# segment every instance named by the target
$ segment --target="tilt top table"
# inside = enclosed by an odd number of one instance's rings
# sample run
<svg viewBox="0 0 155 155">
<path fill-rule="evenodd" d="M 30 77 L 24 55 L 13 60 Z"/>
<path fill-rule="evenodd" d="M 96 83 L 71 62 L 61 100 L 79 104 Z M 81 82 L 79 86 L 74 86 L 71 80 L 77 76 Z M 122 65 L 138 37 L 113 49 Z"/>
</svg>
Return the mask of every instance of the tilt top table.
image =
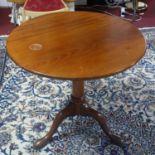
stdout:
<svg viewBox="0 0 155 155">
<path fill-rule="evenodd" d="M 76 11 L 78 12 L 68 12 L 52 14 L 39 17 L 24 23 L 13 31 L 8 38 L 7 43 L 7 50 L 9 55 L 14 62 L 21 67 L 30 72 L 51 78 L 67 80 L 71 80 L 73 85 L 72 90 L 71 99 L 67 107 L 65 108 L 57 114 L 49 131 L 45 136 L 34 143 L 34 148 L 41 148 L 47 144 L 60 124 L 66 117 L 78 115 L 86 116 L 90 116 L 96 119 L 105 133 L 106 133 L 114 144 L 121 145 L 121 141 L 119 137 L 112 134 L 106 124 L 106 119 L 99 113 L 95 110 L 85 105 L 87 104 L 84 97 L 84 80 L 94 79 L 106 77 L 123 71 L 132 66 L 142 58 L 145 52 L 145 41 L 140 31 L 134 26 L 132 24 L 117 17 L 111 16 L 105 14 L 90 12 Z"/>
</svg>

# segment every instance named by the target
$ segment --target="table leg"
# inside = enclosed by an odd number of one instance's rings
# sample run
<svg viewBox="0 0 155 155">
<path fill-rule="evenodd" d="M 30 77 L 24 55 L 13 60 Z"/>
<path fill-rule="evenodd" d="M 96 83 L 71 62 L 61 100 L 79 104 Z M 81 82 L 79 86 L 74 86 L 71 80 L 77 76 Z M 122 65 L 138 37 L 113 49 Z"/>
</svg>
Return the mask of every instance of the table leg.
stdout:
<svg viewBox="0 0 155 155">
<path fill-rule="evenodd" d="M 34 148 L 38 149 L 44 147 L 51 139 L 53 135 L 62 121 L 67 117 L 70 116 L 74 116 L 78 114 L 79 114 L 79 105 L 83 103 L 83 99 L 82 99 L 84 92 L 84 83 L 85 82 L 76 80 L 74 81 L 73 82 L 73 86 L 72 90 L 71 101 L 70 100 L 69 105 L 57 114 L 49 131 L 43 138 L 37 140 L 34 144 Z M 76 99 L 78 99 L 78 103 L 74 103 Z"/>
<path fill-rule="evenodd" d="M 50 140 L 60 124 L 66 117 L 71 116 L 79 115 L 84 116 L 90 116 L 94 118 L 99 124 L 103 130 L 106 134 L 110 138 L 112 142 L 118 145 L 122 145 L 120 138 L 110 133 L 110 131 L 107 126 L 106 123 L 106 119 L 99 113 L 95 110 L 91 108 L 84 105 L 86 102 L 84 99 L 84 81 L 80 80 L 76 80 L 74 81 L 73 82 L 73 86 L 72 91 L 71 100 L 69 103 L 69 105 L 57 114 L 49 131 L 44 137 L 38 140 L 34 143 L 34 148 L 41 148 L 45 146 L 49 141 Z"/>
</svg>

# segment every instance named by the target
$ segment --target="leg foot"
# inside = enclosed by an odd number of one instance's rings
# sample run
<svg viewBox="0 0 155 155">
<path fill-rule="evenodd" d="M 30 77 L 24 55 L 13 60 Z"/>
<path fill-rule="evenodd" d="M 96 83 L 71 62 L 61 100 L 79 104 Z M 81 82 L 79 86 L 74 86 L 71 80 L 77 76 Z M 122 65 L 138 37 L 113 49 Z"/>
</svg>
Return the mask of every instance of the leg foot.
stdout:
<svg viewBox="0 0 155 155">
<path fill-rule="evenodd" d="M 117 135 L 110 134 L 109 137 L 111 140 L 111 142 L 121 147 L 123 146 L 123 144 L 120 137 L 116 136 Z"/>
</svg>

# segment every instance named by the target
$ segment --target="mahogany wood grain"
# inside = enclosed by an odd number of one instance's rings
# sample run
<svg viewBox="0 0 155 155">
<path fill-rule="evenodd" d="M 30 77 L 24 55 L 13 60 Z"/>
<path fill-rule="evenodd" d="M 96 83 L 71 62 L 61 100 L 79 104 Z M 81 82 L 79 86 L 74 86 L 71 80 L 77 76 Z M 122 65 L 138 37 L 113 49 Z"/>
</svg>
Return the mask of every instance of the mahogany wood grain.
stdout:
<svg viewBox="0 0 155 155">
<path fill-rule="evenodd" d="M 104 14 L 92 12 L 66 12 L 60 13 L 52 14 L 33 19 L 23 24 L 14 30 L 10 35 L 7 41 L 7 51 L 11 58 L 20 66 L 28 71 L 50 77 L 70 80 L 79 79 L 90 79 L 104 77 L 120 72 L 132 66 L 144 55 L 145 49 L 145 41 L 140 31 L 134 26 L 132 24 L 117 17 L 111 16 Z"/>
<path fill-rule="evenodd" d="M 79 97 L 80 98 L 84 96 L 84 81 L 82 80 L 73 80 L 72 84 L 73 82 L 72 91 L 72 95 L 75 97 Z"/>
<path fill-rule="evenodd" d="M 72 80 L 73 85 L 71 99 L 68 106 L 58 113 L 49 131 L 45 136 L 34 143 L 34 148 L 41 148 L 49 142 L 60 124 L 66 117 L 78 115 L 86 116 L 90 116 L 96 119 L 103 130 L 114 144 L 120 145 L 122 144 L 121 139 L 111 133 L 106 124 L 106 119 L 94 109 L 90 108 L 84 98 L 84 80 L 109 76 L 121 72 L 135 64 L 145 53 L 145 41 L 140 31 L 130 23 L 122 20 L 120 18 L 98 13 L 90 12 L 66 12 L 64 13 L 60 13 L 43 16 L 29 21 L 21 25 L 12 32 L 7 41 L 7 49 L 8 53 L 15 63 L 30 72 L 57 79 L 63 79 Z"/>
</svg>

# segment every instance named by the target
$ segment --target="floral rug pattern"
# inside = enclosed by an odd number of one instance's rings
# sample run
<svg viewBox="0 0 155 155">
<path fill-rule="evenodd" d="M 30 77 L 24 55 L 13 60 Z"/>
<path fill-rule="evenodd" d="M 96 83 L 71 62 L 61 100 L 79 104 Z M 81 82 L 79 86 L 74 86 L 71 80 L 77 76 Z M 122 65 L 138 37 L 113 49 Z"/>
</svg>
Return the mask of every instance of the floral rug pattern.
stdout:
<svg viewBox="0 0 155 155">
<path fill-rule="evenodd" d="M 5 43 L 4 40 L 5 40 L 7 36 L 3 35 L 4 36 L 0 36 L 0 84 L 1 86 L 1 82 L 3 77 L 4 68 L 5 66 L 6 56 L 6 49 L 3 47 L 5 47 Z"/>
<path fill-rule="evenodd" d="M 85 83 L 85 93 L 86 99 L 89 103 L 89 106 L 97 110 L 102 114 L 108 118 L 107 122 L 113 133 L 121 137 L 123 141 L 123 147 L 120 147 L 111 143 L 109 139 L 101 129 L 97 122 L 93 118 L 80 116 L 70 117 L 64 120 L 51 140 L 49 144 L 40 150 L 35 150 L 33 147 L 33 143 L 36 139 L 40 138 L 48 131 L 57 112 L 64 108 L 68 104 L 69 96 L 71 92 L 71 82 L 69 81 L 55 80 L 35 75 L 22 69 L 17 66 L 7 57 L 3 80 L 0 89 L 0 155 L 155 155 L 155 29 L 143 29 L 142 32 L 144 34 L 147 44 L 147 48 L 145 56 L 133 67 L 122 73 L 107 78 L 87 81 Z M 5 49 L 5 38 L 3 41 L 3 49 Z"/>
</svg>

